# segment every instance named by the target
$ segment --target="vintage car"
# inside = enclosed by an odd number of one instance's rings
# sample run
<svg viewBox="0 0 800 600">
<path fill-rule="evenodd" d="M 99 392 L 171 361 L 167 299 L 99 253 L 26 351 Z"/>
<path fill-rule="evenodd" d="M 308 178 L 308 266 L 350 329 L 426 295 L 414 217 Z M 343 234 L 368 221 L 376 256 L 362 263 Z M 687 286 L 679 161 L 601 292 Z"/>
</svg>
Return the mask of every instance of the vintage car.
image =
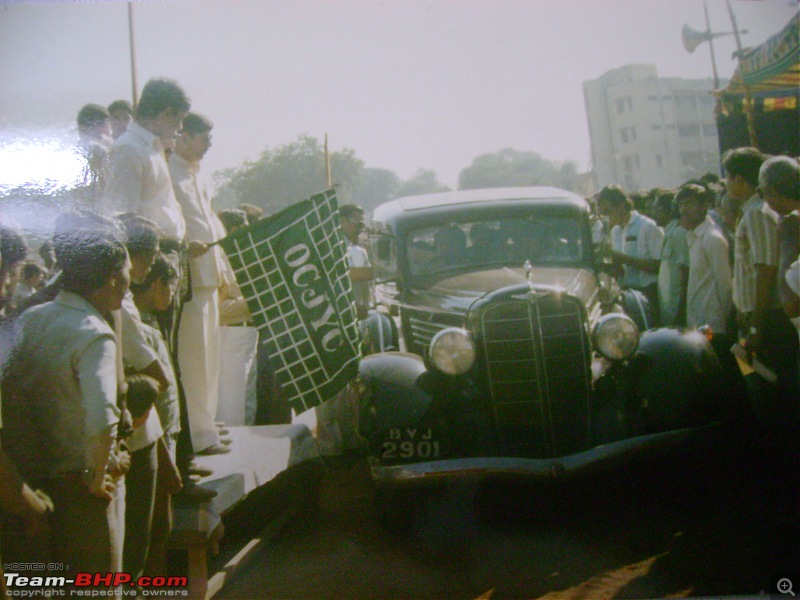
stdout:
<svg viewBox="0 0 800 600">
<path fill-rule="evenodd" d="M 382 204 L 373 211 L 371 240 L 379 300 L 398 318 L 404 352 L 387 352 L 364 357 L 360 366 L 361 398 L 357 408 L 357 431 L 368 453 L 372 476 L 386 516 L 399 490 L 458 480 L 497 477 L 546 478 L 578 474 L 707 438 L 725 421 L 725 407 L 719 400 L 719 365 L 703 333 L 649 328 L 646 303 L 640 294 L 619 290 L 593 240 L 593 223 L 587 201 L 571 192 L 549 187 L 523 187 L 452 192 L 401 198 Z"/>
</svg>

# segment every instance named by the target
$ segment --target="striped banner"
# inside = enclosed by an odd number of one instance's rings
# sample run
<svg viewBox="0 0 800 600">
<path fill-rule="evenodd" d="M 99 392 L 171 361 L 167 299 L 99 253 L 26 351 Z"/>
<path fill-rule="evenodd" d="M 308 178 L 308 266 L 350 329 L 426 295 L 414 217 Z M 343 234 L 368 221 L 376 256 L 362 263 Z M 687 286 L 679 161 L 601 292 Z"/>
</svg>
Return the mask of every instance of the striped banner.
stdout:
<svg viewBox="0 0 800 600">
<path fill-rule="evenodd" d="M 276 371 L 276 376 L 295 412 L 300 413 L 335 397 L 356 375 L 360 358 L 360 335 L 355 313 L 346 257 L 346 247 L 340 228 L 335 190 L 328 190 L 232 234 L 219 242 L 228 256 L 256 326 L 261 333 Z"/>
</svg>

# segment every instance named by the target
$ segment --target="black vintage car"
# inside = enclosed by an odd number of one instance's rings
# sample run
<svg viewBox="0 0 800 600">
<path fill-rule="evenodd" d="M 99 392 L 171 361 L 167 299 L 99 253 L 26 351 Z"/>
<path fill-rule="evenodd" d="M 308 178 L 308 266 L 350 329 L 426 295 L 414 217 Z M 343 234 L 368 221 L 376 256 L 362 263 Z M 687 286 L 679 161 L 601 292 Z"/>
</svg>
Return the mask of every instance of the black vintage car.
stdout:
<svg viewBox="0 0 800 600">
<path fill-rule="evenodd" d="M 402 198 L 382 204 L 374 211 L 371 243 L 378 281 L 377 298 L 398 317 L 405 352 L 388 352 L 364 357 L 360 367 L 361 397 L 358 407 L 357 432 L 367 448 L 372 474 L 380 499 L 394 499 L 393 491 L 455 480 L 495 477 L 529 478 L 567 476 L 642 457 L 710 436 L 725 419 L 718 363 L 703 333 L 649 328 L 645 300 L 634 292 L 623 292 L 607 272 L 593 242 L 593 224 L 588 204 L 580 196 L 555 188 L 534 187 L 464 191 Z"/>
</svg>

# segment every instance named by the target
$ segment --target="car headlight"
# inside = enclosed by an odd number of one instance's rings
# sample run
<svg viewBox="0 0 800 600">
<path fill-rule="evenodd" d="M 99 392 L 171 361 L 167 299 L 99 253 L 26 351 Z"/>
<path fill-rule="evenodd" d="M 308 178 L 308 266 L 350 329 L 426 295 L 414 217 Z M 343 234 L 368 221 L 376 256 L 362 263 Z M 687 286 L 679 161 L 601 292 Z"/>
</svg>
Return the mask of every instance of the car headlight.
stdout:
<svg viewBox="0 0 800 600">
<path fill-rule="evenodd" d="M 430 342 L 429 359 L 433 366 L 442 373 L 453 376 L 461 375 L 467 372 L 475 362 L 476 354 L 475 345 L 470 335 L 464 329 L 454 328 L 447 328 L 436 333 Z"/>
<path fill-rule="evenodd" d="M 614 313 L 602 316 L 594 327 L 593 338 L 595 347 L 602 356 L 613 361 L 625 360 L 631 357 L 638 347 L 639 339 L 639 332 L 638 328 L 631 318 L 621 313 Z"/>
</svg>

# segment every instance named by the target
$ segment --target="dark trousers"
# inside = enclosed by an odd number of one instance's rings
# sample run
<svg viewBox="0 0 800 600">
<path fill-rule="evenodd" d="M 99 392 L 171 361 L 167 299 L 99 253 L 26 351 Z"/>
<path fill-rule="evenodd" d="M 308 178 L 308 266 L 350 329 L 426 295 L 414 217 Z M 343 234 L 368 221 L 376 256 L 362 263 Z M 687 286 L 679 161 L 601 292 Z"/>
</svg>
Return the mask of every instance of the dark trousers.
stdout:
<svg viewBox="0 0 800 600">
<path fill-rule="evenodd" d="M 134 578 L 138 578 L 144 569 L 146 562 L 150 543 L 156 487 L 157 463 L 156 444 L 154 443 L 146 447 L 131 453 L 131 465 L 126 478 L 125 533 L 123 556 L 123 569 Z"/>
</svg>

